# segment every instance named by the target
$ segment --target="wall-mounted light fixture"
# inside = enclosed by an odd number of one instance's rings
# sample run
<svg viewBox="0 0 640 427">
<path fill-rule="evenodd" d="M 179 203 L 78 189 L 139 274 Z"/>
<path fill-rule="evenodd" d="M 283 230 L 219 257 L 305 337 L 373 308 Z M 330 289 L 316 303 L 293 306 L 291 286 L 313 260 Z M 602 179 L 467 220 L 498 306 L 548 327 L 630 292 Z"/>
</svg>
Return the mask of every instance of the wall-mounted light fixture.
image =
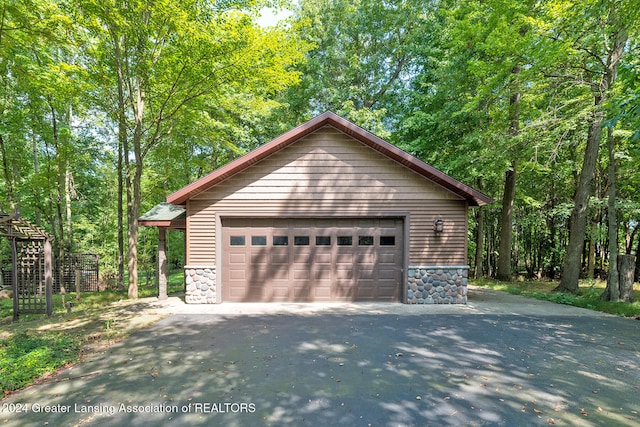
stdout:
<svg viewBox="0 0 640 427">
<path fill-rule="evenodd" d="M 444 229 L 444 221 L 440 218 L 439 218 L 434 221 L 434 232 L 438 234 L 441 233 L 443 233 Z"/>
</svg>

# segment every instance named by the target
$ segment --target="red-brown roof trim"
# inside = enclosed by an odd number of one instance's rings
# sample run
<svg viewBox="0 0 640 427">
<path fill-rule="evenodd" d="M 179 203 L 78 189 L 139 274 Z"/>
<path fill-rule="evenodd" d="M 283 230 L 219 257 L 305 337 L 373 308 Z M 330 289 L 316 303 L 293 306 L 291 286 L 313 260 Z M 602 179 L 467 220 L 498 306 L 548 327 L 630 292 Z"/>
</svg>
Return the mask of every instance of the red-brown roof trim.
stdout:
<svg viewBox="0 0 640 427">
<path fill-rule="evenodd" d="M 163 220 L 159 221 L 139 220 L 138 224 L 141 226 L 162 227 L 173 229 L 186 229 L 186 222 L 183 218 L 182 220 Z"/>
<path fill-rule="evenodd" d="M 419 174 L 469 201 L 470 206 L 481 206 L 494 202 L 491 198 L 453 178 L 441 171 L 420 160 L 332 112 L 328 111 L 295 128 L 264 145 L 235 160 L 186 186 L 167 197 L 167 202 L 176 205 L 182 205 L 189 199 L 282 149 L 302 138 L 325 126 L 329 125 L 350 136 Z"/>
</svg>

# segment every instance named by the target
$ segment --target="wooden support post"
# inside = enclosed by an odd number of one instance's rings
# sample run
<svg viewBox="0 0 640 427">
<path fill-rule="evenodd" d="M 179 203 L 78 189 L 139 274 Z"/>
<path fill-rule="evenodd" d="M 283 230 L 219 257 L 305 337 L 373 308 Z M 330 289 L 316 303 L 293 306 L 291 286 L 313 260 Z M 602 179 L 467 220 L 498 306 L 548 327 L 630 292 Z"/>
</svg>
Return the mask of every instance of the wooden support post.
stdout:
<svg viewBox="0 0 640 427">
<path fill-rule="evenodd" d="M 47 316 L 51 316 L 53 311 L 52 293 L 53 289 L 53 275 L 52 248 L 50 240 L 46 239 L 44 243 L 44 270 L 45 292 L 46 312 Z"/>
<path fill-rule="evenodd" d="M 167 279 L 166 256 L 166 227 L 158 227 L 159 232 L 158 245 L 158 275 L 159 273 L 158 282 L 158 299 L 163 300 L 168 298 L 167 293 Z"/>
<path fill-rule="evenodd" d="M 76 268 L 75 273 L 75 282 L 76 296 L 76 300 L 80 300 L 81 288 L 81 270 L 78 268 Z"/>
<path fill-rule="evenodd" d="M 19 313 L 19 309 L 18 274 L 18 264 L 17 255 L 16 238 L 10 238 L 11 245 L 12 267 L 12 277 L 13 299 L 13 320 L 14 322 L 18 320 Z"/>
</svg>

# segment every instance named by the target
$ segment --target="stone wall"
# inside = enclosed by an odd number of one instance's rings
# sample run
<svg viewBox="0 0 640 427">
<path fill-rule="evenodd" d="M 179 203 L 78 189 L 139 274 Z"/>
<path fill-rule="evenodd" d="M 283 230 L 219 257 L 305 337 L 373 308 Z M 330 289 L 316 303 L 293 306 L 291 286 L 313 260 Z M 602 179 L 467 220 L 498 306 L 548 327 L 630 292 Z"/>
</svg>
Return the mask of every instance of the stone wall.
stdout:
<svg viewBox="0 0 640 427">
<path fill-rule="evenodd" d="M 408 269 L 408 276 L 406 292 L 406 301 L 410 304 L 467 304 L 468 274 L 470 266 L 410 266 Z"/>
<path fill-rule="evenodd" d="M 216 287 L 216 266 L 184 266 L 185 276 L 185 283 L 186 287 L 185 298 L 186 303 L 212 304 L 217 302 Z"/>
</svg>

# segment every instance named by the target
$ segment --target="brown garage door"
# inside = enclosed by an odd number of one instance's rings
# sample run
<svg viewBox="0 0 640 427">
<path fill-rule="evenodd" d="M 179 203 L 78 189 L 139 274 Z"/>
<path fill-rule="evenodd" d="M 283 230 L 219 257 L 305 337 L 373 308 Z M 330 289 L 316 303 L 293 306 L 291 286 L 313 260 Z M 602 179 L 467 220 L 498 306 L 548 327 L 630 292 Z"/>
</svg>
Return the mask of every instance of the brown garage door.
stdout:
<svg viewBox="0 0 640 427">
<path fill-rule="evenodd" d="M 394 218 L 326 219 L 254 219 L 226 218 L 222 220 L 223 230 L 223 255 L 222 292 L 224 301 L 306 301 L 399 301 L 403 259 L 403 220 Z"/>
</svg>

